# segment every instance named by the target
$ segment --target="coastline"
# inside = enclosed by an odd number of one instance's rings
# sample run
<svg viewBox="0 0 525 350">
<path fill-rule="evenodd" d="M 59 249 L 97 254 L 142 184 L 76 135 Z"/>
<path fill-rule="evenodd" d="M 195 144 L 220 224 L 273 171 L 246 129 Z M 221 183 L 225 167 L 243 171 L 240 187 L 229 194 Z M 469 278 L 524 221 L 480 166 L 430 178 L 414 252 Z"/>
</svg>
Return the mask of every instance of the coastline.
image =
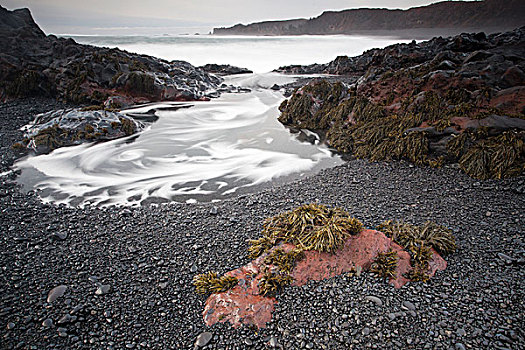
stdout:
<svg viewBox="0 0 525 350">
<path fill-rule="evenodd" d="M 525 222 L 525 178 L 479 181 L 468 177 L 452 166 L 439 169 L 420 168 L 404 162 L 374 163 L 362 160 L 353 160 L 342 165 L 294 182 L 269 188 L 216 203 L 198 204 L 175 204 L 134 208 L 76 209 L 42 204 L 34 193 L 22 194 L 10 175 L 2 178 L 0 194 L 4 252 L 1 263 L 4 268 L 2 288 L 2 343 L 9 348 L 192 348 L 199 334 L 208 330 L 214 336 L 206 348 L 265 348 L 268 343 L 286 348 L 364 348 L 373 344 L 380 348 L 483 348 L 520 348 L 525 346 L 525 340 L 519 330 L 525 294 L 521 285 L 525 275 L 523 268 L 507 263 L 505 256 L 517 257 L 525 248 L 522 232 Z M 315 201 L 344 208 L 371 228 L 385 219 L 394 218 L 416 223 L 432 219 L 453 229 L 458 242 L 458 252 L 448 257 L 449 267 L 426 284 L 411 283 L 398 291 L 367 274 L 352 278 L 342 276 L 298 288 L 289 287 L 279 296 L 274 320 L 258 332 L 247 329 L 235 329 L 223 324 L 206 328 L 201 315 L 205 298 L 195 294 L 191 281 L 194 275 L 210 270 L 224 272 L 247 263 L 245 240 L 259 236 L 263 219 L 301 204 Z M 58 105 L 51 100 L 35 99 L 0 104 L 0 118 L 5 135 L 2 139 L 2 172 L 13 163 L 10 148 L 30 115 Z M 68 286 L 65 295 L 52 303 L 46 303 L 47 292 L 61 284 Z M 111 286 L 108 294 L 96 295 L 98 284 Z M 365 296 L 377 296 L 382 302 L 381 306 L 366 300 Z M 59 322 L 65 314 L 76 317 L 75 321 Z"/>
</svg>

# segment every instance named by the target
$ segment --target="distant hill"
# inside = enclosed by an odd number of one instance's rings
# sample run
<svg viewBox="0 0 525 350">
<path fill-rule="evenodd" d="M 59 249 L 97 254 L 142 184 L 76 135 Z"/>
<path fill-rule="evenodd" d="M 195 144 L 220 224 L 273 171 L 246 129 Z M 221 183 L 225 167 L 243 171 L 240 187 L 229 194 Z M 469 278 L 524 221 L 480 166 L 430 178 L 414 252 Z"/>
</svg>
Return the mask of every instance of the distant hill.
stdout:
<svg viewBox="0 0 525 350">
<path fill-rule="evenodd" d="M 451 34 L 460 30 L 469 30 L 493 32 L 512 29 L 525 25 L 525 0 L 486 0 L 484 1 L 444 1 L 421 7 L 417 7 L 406 10 L 372 9 L 354 9 L 339 11 L 325 11 L 320 16 L 310 19 L 298 19 L 279 21 L 267 21 L 245 25 L 240 24 L 227 28 L 215 28 L 213 33 L 217 35 L 310 35 L 359 34 L 363 33 L 376 34 L 394 34 L 402 32 L 416 33 L 421 32 Z"/>
</svg>

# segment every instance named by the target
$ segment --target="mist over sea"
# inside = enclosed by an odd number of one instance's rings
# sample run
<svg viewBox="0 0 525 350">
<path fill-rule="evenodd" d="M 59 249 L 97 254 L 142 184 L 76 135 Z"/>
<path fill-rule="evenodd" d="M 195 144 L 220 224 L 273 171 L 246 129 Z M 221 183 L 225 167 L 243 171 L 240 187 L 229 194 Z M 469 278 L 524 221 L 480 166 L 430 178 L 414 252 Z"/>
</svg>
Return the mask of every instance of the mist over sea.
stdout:
<svg viewBox="0 0 525 350">
<path fill-rule="evenodd" d="M 389 37 L 364 36 L 239 36 L 187 35 L 178 35 L 176 36 L 70 36 L 80 43 L 98 46 L 115 47 L 132 52 L 150 55 L 169 60 L 184 60 L 194 65 L 199 66 L 209 63 L 228 64 L 251 69 L 256 73 L 265 73 L 284 65 L 298 64 L 303 65 L 315 63 L 327 63 L 340 55 L 355 56 L 369 49 L 380 48 L 396 43 L 410 41 Z"/>
</svg>

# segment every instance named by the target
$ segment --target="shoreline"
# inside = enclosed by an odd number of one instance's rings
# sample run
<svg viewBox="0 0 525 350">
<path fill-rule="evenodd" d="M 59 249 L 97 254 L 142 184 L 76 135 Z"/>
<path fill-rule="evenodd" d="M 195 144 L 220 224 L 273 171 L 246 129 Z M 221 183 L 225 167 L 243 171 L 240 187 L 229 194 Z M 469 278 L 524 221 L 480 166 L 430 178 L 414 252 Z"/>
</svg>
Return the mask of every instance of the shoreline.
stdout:
<svg viewBox="0 0 525 350">
<path fill-rule="evenodd" d="M 380 348 L 520 348 L 525 346 L 525 340 L 520 328 L 525 293 L 521 287 L 525 272 L 522 267 L 507 264 L 502 254 L 516 258 L 525 247 L 522 230 L 525 225 L 525 178 L 481 181 L 470 178 L 453 167 L 437 169 L 419 168 L 404 162 L 374 163 L 363 160 L 352 160 L 342 165 L 299 180 L 228 199 L 218 203 L 178 204 L 132 208 L 78 209 L 42 204 L 33 192 L 22 194 L 10 175 L 2 178 L 0 193 L 4 252 L 1 258 L 4 282 L 1 288 L 2 342 L 8 348 L 166 348 L 191 349 L 198 335 L 208 330 L 214 336 L 206 348 L 266 348 L 268 342 L 286 348 L 365 348 L 373 344 Z M 273 321 L 256 333 L 248 328 L 234 329 L 227 325 L 205 326 L 201 315 L 205 298 L 196 294 L 190 282 L 194 275 L 211 270 L 223 273 L 248 262 L 246 240 L 259 236 L 263 219 L 302 204 L 316 201 L 332 206 L 341 206 L 363 221 L 366 227 L 372 227 L 387 219 L 398 219 L 420 224 L 429 219 L 452 228 L 458 243 L 458 251 L 447 258 L 449 267 L 426 284 L 412 283 L 398 290 L 366 273 L 354 278 L 342 276 L 298 288 L 289 287 L 279 297 Z M 5 135 L 2 139 L 2 173 L 12 162 L 10 145 L 29 116 L 43 108 L 55 108 L 61 104 L 45 99 L 31 99 L 0 105 L 0 117 Z M 68 286 L 65 295 L 52 303 L 46 303 L 48 291 L 61 284 Z M 98 284 L 111 286 L 108 294 L 96 295 Z M 376 296 L 383 302 L 380 306 L 365 300 L 365 296 Z M 74 321 L 58 323 L 67 314 L 77 317 Z"/>
</svg>

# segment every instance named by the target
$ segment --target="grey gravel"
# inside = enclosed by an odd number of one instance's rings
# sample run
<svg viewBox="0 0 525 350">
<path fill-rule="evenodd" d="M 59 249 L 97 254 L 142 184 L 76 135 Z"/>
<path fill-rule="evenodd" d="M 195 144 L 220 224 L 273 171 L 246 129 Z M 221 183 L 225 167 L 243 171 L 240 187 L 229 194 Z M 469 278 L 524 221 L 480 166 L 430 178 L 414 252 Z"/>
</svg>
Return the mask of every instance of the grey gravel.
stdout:
<svg viewBox="0 0 525 350">
<path fill-rule="evenodd" d="M 406 309 L 411 310 L 416 310 L 416 308 L 414 304 L 412 302 L 408 301 L 403 301 L 403 304 L 402 304 Z"/>
<path fill-rule="evenodd" d="M 282 184 L 213 204 L 175 204 L 134 208 L 78 209 L 43 204 L 34 192 L 22 193 L 14 181 L 16 174 L 0 177 L 0 270 L 0 318 L 4 321 L 0 336 L 2 348 L 67 349 L 123 349 L 129 344 L 148 349 L 192 349 L 198 336 L 204 332 L 214 333 L 205 349 L 244 349 L 248 338 L 253 349 L 265 349 L 269 346 L 285 349 L 345 349 L 349 348 L 406 349 L 525 349 L 523 322 L 525 272 L 520 260 L 524 258 L 525 196 L 525 178 L 480 181 L 469 178 L 453 166 L 439 169 L 419 168 L 403 162 L 373 163 L 362 160 L 351 160 L 346 164 L 291 183 Z M 207 327 L 201 318 L 206 297 L 196 294 L 190 282 L 195 274 L 213 270 L 221 274 L 250 262 L 246 255 L 247 240 L 259 237 L 264 218 L 316 200 L 329 205 L 343 207 L 371 228 L 387 219 L 400 219 L 418 225 L 430 219 L 452 228 L 457 238 L 458 251 L 447 257 L 448 267 L 426 283 L 410 283 L 398 290 L 364 271 L 359 277 L 342 276 L 297 287 L 290 287 L 278 296 L 273 319 L 265 329 L 233 328 L 227 323 Z M 19 127 L 30 121 L 33 114 L 64 106 L 56 101 L 33 99 L 0 105 L 0 148 L 0 172 L 8 171 L 14 159 L 9 145 L 20 136 Z M 51 304 L 46 302 L 49 291 L 59 285 L 68 285 L 66 293 Z M 103 296 L 95 295 L 96 282 L 111 286 L 111 292 Z M 67 330 L 63 338 L 55 327 L 41 327 L 47 319 L 57 320 L 57 326 Z M 50 232 L 68 232 L 65 240 L 50 239 Z M 382 300 L 382 307 L 365 300 L 366 295 Z M 218 207 L 216 216 L 211 214 L 211 207 Z M 404 301 L 416 306 L 415 313 Z M 12 330 L 5 326 L 11 322 L 16 325 Z M 511 260 L 501 258 L 498 253 L 507 255 Z M 365 328 L 371 331 L 366 335 L 361 331 Z M 199 271 L 190 272 L 194 264 Z"/>
</svg>

